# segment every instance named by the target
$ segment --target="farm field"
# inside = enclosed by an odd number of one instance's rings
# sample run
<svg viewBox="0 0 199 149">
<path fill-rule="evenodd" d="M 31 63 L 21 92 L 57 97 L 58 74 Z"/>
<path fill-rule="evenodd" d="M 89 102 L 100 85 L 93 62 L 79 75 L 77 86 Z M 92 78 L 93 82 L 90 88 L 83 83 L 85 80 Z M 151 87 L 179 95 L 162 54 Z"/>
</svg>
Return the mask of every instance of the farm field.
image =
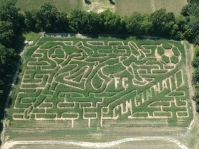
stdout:
<svg viewBox="0 0 199 149">
<path fill-rule="evenodd" d="M 152 13 L 153 12 L 162 8 L 166 9 L 169 12 L 174 12 L 175 15 L 179 15 L 182 8 L 184 6 L 187 4 L 187 0 L 180 0 L 176 1 L 170 0 L 121 0 L 115 0 L 115 12 L 123 16 L 127 15 L 126 16 L 132 15 L 130 14 L 134 12 L 139 12 L 143 14 L 147 13 L 148 14 Z"/>
<path fill-rule="evenodd" d="M 25 10 L 39 9 L 42 4 L 46 2 L 47 2 L 51 3 L 55 5 L 59 11 L 68 13 L 72 10 L 74 9 L 78 9 L 82 10 L 83 8 L 83 0 L 11 0 L 15 2 L 16 2 L 16 6 L 21 9 L 22 12 L 27 11 Z M 0 0 L 0 3 L 4 1 L 6 0 Z"/>
<path fill-rule="evenodd" d="M 55 5 L 58 9 L 60 11 L 68 13 L 72 10 L 74 9 L 78 9 L 88 11 L 93 11 L 97 13 L 99 13 L 107 9 L 111 9 L 110 10 L 119 14 L 123 16 L 128 16 L 132 14 L 134 12 L 139 12 L 143 14 L 145 13 L 149 14 L 161 8 L 165 8 L 168 11 L 174 12 L 175 15 L 179 15 L 181 10 L 183 6 L 187 4 L 187 0 L 180 0 L 176 1 L 170 0 L 113 0 L 113 4 L 110 3 L 109 0 L 89 0 L 90 3 L 85 4 L 84 0 L 33 0 L 11 0 L 15 2 L 16 2 L 16 6 L 20 8 L 23 13 L 26 10 L 39 9 L 41 5 L 45 2 L 49 2 Z M 2 4 L 1 3 L 6 0 L 0 0 L 0 5 Z"/>
<path fill-rule="evenodd" d="M 98 13 L 99 13 L 105 10 L 110 9 L 113 13 L 115 10 L 115 5 L 110 3 L 109 0 L 89 0 L 90 3 L 89 4 L 83 3 L 84 9 L 86 11 L 92 11 Z"/>
<path fill-rule="evenodd" d="M 42 37 L 35 45 L 24 51 L 24 54 L 18 82 L 13 91 L 11 97 L 11 104 L 8 110 L 7 126 L 4 132 L 3 147 L 11 145 L 14 149 L 26 145 L 31 148 L 36 144 L 41 146 L 50 148 L 53 144 L 62 146 L 66 144 L 68 148 L 95 147 L 93 146 L 114 148 L 118 147 L 132 148 L 132 142 L 135 148 L 141 148 L 148 146 L 152 148 L 167 148 L 168 144 L 172 148 L 182 148 L 182 146 L 192 148 L 196 146 L 195 123 L 193 119 L 193 112 L 190 96 L 190 80 L 186 72 L 188 72 L 186 57 L 189 57 L 187 49 L 188 44 L 169 40 L 139 40 L 132 37 L 126 38 L 107 38 L 103 37 L 95 38 L 82 38 L 70 37 L 66 38 Z M 109 141 L 117 141 L 105 144 Z"/>
</svg>

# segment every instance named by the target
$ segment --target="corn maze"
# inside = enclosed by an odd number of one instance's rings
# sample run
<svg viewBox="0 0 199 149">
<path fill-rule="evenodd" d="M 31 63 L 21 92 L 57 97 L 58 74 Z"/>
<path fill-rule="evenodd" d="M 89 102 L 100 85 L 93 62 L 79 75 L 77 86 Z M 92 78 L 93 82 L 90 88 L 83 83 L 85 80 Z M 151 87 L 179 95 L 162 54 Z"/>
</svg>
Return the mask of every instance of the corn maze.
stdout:
<svg viewBox="0 0 199 149">
<path fill-rule="evenodd" d="M 80 127 L 100 127 L 111 126 L 111 124 L 121 125 L 123 121 L 130 126 L 134 120 L 147 120 L 151 121 L 159 119 L 167 121 L 168 125 L 171 123 L 175 125 L 183 125 L 191 117 L 190 111 L 189 94 L 186 76 L 185 65 L 185 52 L 184 48 L 179 42 L 169 41 L 165 42 L 157 41 L 144 41 L 124 40 L 88 39 L 52 38 L 41 38 L 34 47 L 30 48 L 26 54 L 23 66 L 22 77 L 14 96 L 13 107 L 11 116 L 14 121 L 25 121 L 29 120 L 42 121 L 64 121 L 70 127 Z"/>
</svg>

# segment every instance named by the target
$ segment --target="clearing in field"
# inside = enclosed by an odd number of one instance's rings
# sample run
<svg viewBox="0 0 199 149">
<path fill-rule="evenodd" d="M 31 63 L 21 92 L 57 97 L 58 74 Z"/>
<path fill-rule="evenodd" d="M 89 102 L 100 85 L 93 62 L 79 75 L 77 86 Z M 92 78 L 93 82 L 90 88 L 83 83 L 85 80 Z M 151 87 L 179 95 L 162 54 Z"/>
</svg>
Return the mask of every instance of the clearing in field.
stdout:
<svg viewBox="0 0 199 149">
<path fill-rule="evenodd" d="M 12 96 L 12 105 L 9 111 L 9 126 L 5 134 L 10 137 L 9 140 L 24 140 L 26 132 L 33 132 L 32 136 L 28 136 L 30 140 L 37 139 L 43 135 L 36 137 L 35 131 L 42 130 L 46 133 L 45 140 L 52 136 L 56 136 L 60 139 L 63 134 L 69 136 L 70 140 L 96 141 L 111 141 L 118 138 L 123 139 L 130 135 L 132 138 L 133 130 L 144 131 L 140 128 L 145 127 L 146 132 L 141 132 L 146 135 L 157 128 L 158 135 L 167 135 L 174 132 L 183 133 L 190 124 L 193 118 L 192 107 L 189 98 L 189 90 L 186 72 L 185 51 L 183 45 L 179 42 L 163 40 L 138 40 L 131 38 L 125 40 L 121 40 L 110 38 L 83 39 L 71 38 L 59 38 L 45 37 L 39 40 L 37 44 L 26 51 L 25 54 L 19 83 L 15 89 Z M 113 135 L 114 131 L 122 131 L 119 136 Z M 160 130 L 164 128 L 169 130 Z M 81 135 L 87 136 L 82 138 Z"/>
</svg>

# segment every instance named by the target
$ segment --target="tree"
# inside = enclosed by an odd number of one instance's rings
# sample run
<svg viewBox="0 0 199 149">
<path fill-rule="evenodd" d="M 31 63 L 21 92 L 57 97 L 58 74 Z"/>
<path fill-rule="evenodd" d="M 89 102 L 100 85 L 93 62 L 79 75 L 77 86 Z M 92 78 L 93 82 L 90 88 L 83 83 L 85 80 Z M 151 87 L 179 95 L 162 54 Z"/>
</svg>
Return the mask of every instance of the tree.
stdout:
<svg viewBox="0 0 199 149">
<path fill-rule="evenodd" d="M 47 2 L 48 3 L 44 3 L 41 7 L 39 11 L 37 16 L 39 21 L 36 23 L 40 24 L 38 25 L 41 29 L 41 30 L 49 32 L 51 32 L 55 30 L 57 22 L 58 22 L 57 16 L 59 13 L 56 7 Z"/>
<path fill-rule="evenodd" d="M 68 30 L 68 23 L 67 14 L 58 12 L 57 8 L 49 3 L 44 3 L 39 10 L 25 11 L 25 22 L 27 31 L 38 31 L 55 32 L 63 32 Z"/>
<path fill-rule="evenodd" d="M 185 16 L 189 16 L 189 5 L 185 5 L 182 9 L 180 13 L 181 15 Z"/>
<path fill-rule="evenodd" d="M 84 33 L 85 26 L 87 25 L 87 16 L 86 12 L 79 10 L 74 10 L 70 13 L 69 20 L 69 25 L 72 30 L 73 31 L 79 33 Z"/>
<path fill-rule="evenodd" d="M 126 25 L 126 27 L 129 33 L 136 35 L 141 35 L 142 33 L 144 23 L 143 25 L 142 22 L 143 22 L 143 18 L 141 14 L 137 12 L 134 12 L 131 16 L 125 19 Z M 141 25 L 142 24 L 142 27 Z"/>
<path fill-rule="evenodd" d="M 0 43 L 1 43 L 7 47 L 9 48 L 13 47 L 13 42 L 15 42 L 16 38 L 16 36 L 13 30 L 13 24 L 11 22 L 5 21 L 0 21 Z"/>
<path fill-rule="evenodd" d="M 167 37 L 171 35 L 171 31 L 173 27 L 173 26 L 175 23 L 175 17 L 173 13 L 172 12 L 166 13 L 166 10 L 165 9 L 161 9 L 156 11 L 150 15 L 150 20 L 152 23 L 152 31 L 154 34 L 155 35 L 161 36 L 163 37 Z"/>
<path fill-rule="evenodd" d="M 199 80 L 199 68 L 195 69 L 195 70 L 193 74 L 193 78 L 192 79 L 194 84 L 196 84 Z"/>
<path fill-rule="evenodd" d="M 103 24 L 102 20 L 98 14 L 93 12 L 89 12 L 88 14 L 87 12 L 86 19 L 87 21 L 86 22 L 84 30 L 84 33 L 92 33 L 90 34 L 100 33 L 103 28 L 102 29 Z"/>
<path fill-rule="evenodd" d="M 189 29 L 191 29 L 191 31 L 194 36 L 194 37 L 191 38 L 195 38 L 199 33 L 199 19 L 195 19 L 195 20 L 190 21 L 188 24 Z"/>
<path fill-rule="evenodd" d="M 199 56 L 199 46 L 196 45 L 194 48 L 195 50 L 195 56 Z"/>
<path fill-rule="evenodd" d="M 18 57 L 18 56 L 15 51 L 14 49 L 7 49 L 4 45 L 0 44 L 0 54 L 1 52 L 0 59 L 0 80 L 4 80 L 4 78 L 7 74 L 7 72 L 11 70 L 15 65 L 16 60 Z"/>
<path fill-rule="evenodd" d="M 37 15 L 38 11 L 33 10 L 31 11 L 25 11 L 25 20 L 26 30 L 29 31 L 38 31 L 41 29 L 37 28 L 36 27 L 37 19 Z"/>
<path fill-rule="evenodd" d="M 192 62 L 193 67 L 198 68 L 199 66 L 199 57 L 195 57 Z"/>
<path fill-rule="evenodd" d="M 22 33 L 24 26 L 24 17 L 23 15 L 19 13 L 19 9 L 15 7 L 14 3 L 13 3 L 9 1 L 5 1 L 1 4 L 0 9 L 0 42 L 8 48 L 14 48 L 15 50 L 19 50 L 23 44 L 24 39 L 22 35 Z"/>
<path fill-rule="evenodd" d="M 8 1 L 4 1 L 0 7 L 0 21 L 2 21 L 11 22 L 13 26 L 13 30 L 15 34 L 20 35 L 24 26 L 24 17 L 23 15 L 19 13 L 20 9 L 15 7 L 15 4 L 12 2 Z"/>
<path fill-rule="evenodd" d="M 57 21 L 55 27 L 55 31 L 58 32 L 67 32 L 69 29 L 69 24 L 68 20 L 67 15 L 66 13 L 58 13 L 56 17 L 57 17 Z"/>
<path fill-rule="evenodd" d="M 104 27 L 104 32 L 107 33 L 120 33 L 125 31 L 125 23 L 123 19 L 118 14 L 114 13 L 109 10 L 105 10 L 107 11 L 102 11 L 104 12 L 100 13 L 100 17 L 102 20 Z"/>
</svg>

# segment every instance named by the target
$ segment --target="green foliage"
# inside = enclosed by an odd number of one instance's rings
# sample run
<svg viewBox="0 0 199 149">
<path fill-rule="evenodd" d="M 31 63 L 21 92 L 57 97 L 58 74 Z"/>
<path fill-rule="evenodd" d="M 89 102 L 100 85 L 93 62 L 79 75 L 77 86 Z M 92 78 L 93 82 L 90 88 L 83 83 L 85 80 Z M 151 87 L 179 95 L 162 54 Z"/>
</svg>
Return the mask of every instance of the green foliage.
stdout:
<svg viewBox="0 0 199 149">
<path fill-rule="evenodd" d="M 192 66 L 196 68 L 198 68 L 199 66 L 199 57 L 194 57 L 193 61 L 192 62 Z"/>
<path fill-rule="evenodd" d="M 20 49 L 23 43 L 22 30 L 24 26 L 24 16 L 18 12 L 20 10 L 13 5 L 15 4 L 9 1 L 5 1 L 0 7 L 0 43 L 9 48 L 13 48 L 17 50 L 19 50 Z"/>
<path fill-rule="evenodd" d="M 67 15 L 66 13 L 62 13 L 58 12 L 57 8 L 53 5 L 49 3 L 44 3 L 39 10 L 25 11 L 25 22 L 27 30 L 32 31 L 38 31 L 55 32 L 66 32 L 68 29 L 68 24 Z"/>
<path fill-rule="evenodd" d="M 130 17 L 126 17 L 125 21 L 126 23 L 126 27 L 129 33 L 136 35 L 138 35 L 142 34 L 142 28 L 141 24 L 143 21 L 144 20 L 142 15 L 140 13 L 137 12 L 133 13 Z"/>
<path fill-rule="evenodd" d="M 0 44 L 0 54 L 1 52 L 0 59 L 0 80 L 1 80 L 6 76 L 6 72 L 10 71 L 9 70 L 9 69 L 13 69 L 14 65 L 15 67 L 15 62 L 18 57 L 15 51 L 13 50 L 15 49 L 8 49 L 4 46 Z"/>
<path fill-rule="evenodd" d="M 107 11 L 103 11 L 101 14 L 100 12 L 100 18 L 102 19 L 103 25 L 103 31 L 106 33 L 112 33 L 116 34 L 117 33 L 122 33 L 120 32 L 124 31 L 125 23 L 121 17 L 117 14 L 110 11 L 111 10 L 105 10 Z"/>
<path fill-rule="evenodd" d="M 71 28 L 73 31 L 78 33 L 82 33 L 84 32 L 84 28 L 87 24 L 88 22 L 87 13 L 83 11 L 79 10 L 73 10 L 70 14 L 70 19 L 69 24 Z"/>
<path fill-rule="evenodd" d="M 150 15 L 150 20 L 152 23 L 152 30 L 154 35 L 162 36 L 164 37 L 168 37 L 170 35 L 173 28 L 173 26 L 175 23 L 175 17 L 173 13 L 172 12 L 166 13 L 166 10 L 165 9 L 161 9 L 156 11 Z"/>
<path fill-rule="evenodd" d="M 196 84 L 199 80 L 199 68 L 195 69 L 195 70 L 193 74 L 193 78 L 192 79 L 194 84 Z"/>
<path fill-rule="evenodd" d="M 195 56 L 199 56 L 199 46 L 196 45 L 194 48 L 195 50 Z"/>
</svg>

